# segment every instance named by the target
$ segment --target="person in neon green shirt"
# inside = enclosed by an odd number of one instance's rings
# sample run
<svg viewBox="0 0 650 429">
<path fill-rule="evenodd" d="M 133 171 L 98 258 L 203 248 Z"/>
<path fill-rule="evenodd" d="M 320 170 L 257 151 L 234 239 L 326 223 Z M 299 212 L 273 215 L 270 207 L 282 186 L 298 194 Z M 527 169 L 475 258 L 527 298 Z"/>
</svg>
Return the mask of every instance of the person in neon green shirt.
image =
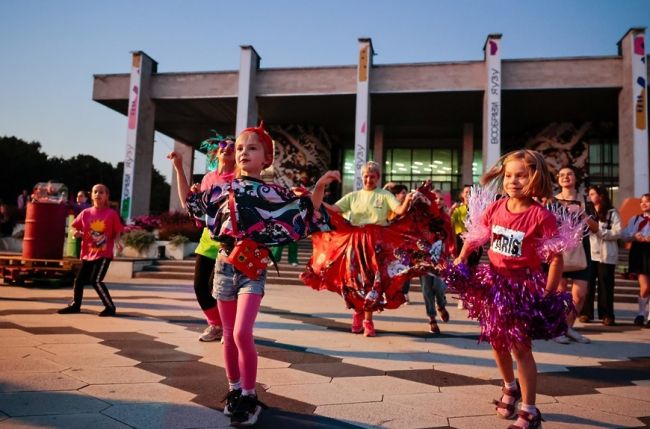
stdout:
<svg viewBox="0 0 650 429">
<path fill-rule="evenodd" d="M 386 225 L 391 211 L 398 217 L 405 213 L 414 195 L 408 193 L 401 205 L 391 192 L 377 187 L 380 183 L 381 171 L 379 164 L 373 161 L 368 161 L 361 169 L 363 184 L 363 189 L 352 192 L 344 196 L 333 205 L 328 205 L 330 209 L 342 214 L 354 225 L 362 225 L 369 224 Z M 371 337 L 376 336 L 371 311 L 354 312 L 351 332 L 356 333 L 364 332 L 364 336 Z"/>
</svg>

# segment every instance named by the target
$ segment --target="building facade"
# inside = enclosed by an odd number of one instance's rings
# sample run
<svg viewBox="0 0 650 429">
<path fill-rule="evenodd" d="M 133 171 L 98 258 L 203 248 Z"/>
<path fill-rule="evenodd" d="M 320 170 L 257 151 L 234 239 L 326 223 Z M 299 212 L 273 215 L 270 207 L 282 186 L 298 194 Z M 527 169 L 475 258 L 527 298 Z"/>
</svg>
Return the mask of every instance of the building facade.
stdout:
<svg viewBox="0 0 650 429">
<path fill-rule="evenodd" d="M 649 191 L 649 171 L 647 99 L 648 58 L 645 51 L 645 28 L 632 28 L 619 40 L 617 55 L 593 57 L 506 59 L 501 58 L 501 34 L 489 34 L 484 45 L 484 60 L 478 61 L 374 65 L 372 40 L 360 39 L 356 66 L 261 69 L 261 57 L 252 46 L 242 46 L 239 70 L 179 73 L 157 73 L 157 63 L 143 52 L 133 52 L 131 73 L 94 76 L 93 99 L 128 117 L 122 211 L 125 218 L 147 213 L 155 130 L 175 139 L 175 149 L 185 153 L 186 171 L 192 172 L 193 150 L 215 130 L 222 134 L 234 134 L 263 119 L 276 142 L 276 157 L 271 177 L 285 185 L 310 184 L 326 168 L 340 169 L 344 174 L 341 195 L 359 186 L 360 164 L 371 158 L 384 166 L 384 181 L 395 181 L 414 187 L 427 178 L 443 191 L 454 193 L 464 184 L 476 182 L 481 173 L 505 152 L 524 147 L 542 151 L 553 170 L 569 164 L 579 169 L 585 185 L 600 184 L 608 186 L 616 203 Z M 179 206 L 174 183 L 171 195 L 173 209 Z"/>
</svg>

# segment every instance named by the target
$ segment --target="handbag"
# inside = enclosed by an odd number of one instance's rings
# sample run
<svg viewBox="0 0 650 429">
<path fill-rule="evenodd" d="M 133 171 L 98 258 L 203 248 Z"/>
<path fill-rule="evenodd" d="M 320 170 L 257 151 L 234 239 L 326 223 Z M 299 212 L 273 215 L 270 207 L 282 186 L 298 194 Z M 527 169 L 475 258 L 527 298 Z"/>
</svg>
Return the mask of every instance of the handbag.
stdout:
<svg viewBox="0 0 650 429">
<path fill-rule="evenodd" d="M 587 268 L 587 260 L 584 248 L 581 242 L 576 247 L 566 250 L 562 253 L 564 262 L 564 267 L 563 272 L 569 272 L 580 271 Z"/>
<path fill-rule="evenodd" d="M 243 238 L 236 241 L 232 250 L 228 256 L 228 262 L 232 264 L 236 269 L 252 280 L 257 280 L 260 275 L 266 270 L 267 264 L 270 260 L 269 256 L 270 254 L 269 249 L 263 245 L 249 238 Z M 236 238 L 239 233 L 237 223 L 233 191 L 229 190 L 229 207 L 232 229 Z"/>
</svg>

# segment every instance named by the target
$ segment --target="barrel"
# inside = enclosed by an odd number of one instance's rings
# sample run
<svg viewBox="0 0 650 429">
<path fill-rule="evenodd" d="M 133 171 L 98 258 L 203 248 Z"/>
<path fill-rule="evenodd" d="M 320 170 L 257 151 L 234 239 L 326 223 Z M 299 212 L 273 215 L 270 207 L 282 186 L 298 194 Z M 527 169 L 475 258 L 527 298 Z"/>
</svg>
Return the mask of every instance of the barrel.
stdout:
<svg viewBox="0 0 650 429">
<path fill-rule="evenodd" d="M 24 259 L 61 259 L 63 254 L 63 248 L 65 237 L 65 231 L 67 208 L 65 204 L 50 203 L 42 202 L 28 203 L 26 213 L 22 255 Z"/>
</svg>

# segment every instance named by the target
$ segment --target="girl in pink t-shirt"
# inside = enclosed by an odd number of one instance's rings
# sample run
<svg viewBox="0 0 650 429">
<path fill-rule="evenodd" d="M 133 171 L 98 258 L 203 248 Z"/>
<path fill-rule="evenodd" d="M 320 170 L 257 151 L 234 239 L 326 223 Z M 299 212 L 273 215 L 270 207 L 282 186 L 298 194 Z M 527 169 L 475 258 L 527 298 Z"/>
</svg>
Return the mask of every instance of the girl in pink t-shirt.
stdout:
<svg viewBox="0 0 650 429">
<path fill-rule="evenodd" d="M 94 288 L 105 307 L 98 315 L 102 317 L 115 315 L 116 309 L 108 290 L 103 280 L 113 256 L 113 248 L 116 241 L 120 247 L 119 238 L 123 228 L 120 218 L 116 211 L 108 207 L 109 195 L 108 188 L 102 184 L 96 184 L 91 190 L 93 206 L 82 211 L 75 219 L 72 224 L 75 238 L 82 238 L 81 258 L 82 265 L 75 279 L 73 290 L 74 297 L 72 303 L 63 309 L 58 310 L 58 314 L 68 314 L 79 313 L 83 296 L 84 285 L 91 284 Z"/>
<path fill-rule="evenodd" d="M 561 250 L 578 244 L 581 231 L 575 232 L 578 222 L 573 219 L 570 228 L 559 228 L 556 216 L 534 200 L 552 197 L 551 177 L 541 153 L 529 150 L 518 150 L 505 155 L 482 177 L 481 184 L 494 184 L 491 190 L 505 193 L 505 198 L 496 200 L 483 209 L 472 206 L 472 198 L 485 198 L 486 189 L 478 189 L 470 195 L 471 217 L 466 221 L 467 231 L 464 235 L 464 245 L 453 267 L 449 267 L 446 274 L 447 281 L 456 287 L 469 312 L 470 317 L 478 319 L 481 327 L 480 340 L 488 340 L 493 348 L 496 362 L 504 380 L 503 395 L 500 401 L 495 401 L 497 416 L 508 419 L 518 417 L 512 428 L 528 429 L 541 427 L 542 415 L 535 406 L 537 371 L 532 349 L 532 339 L 550 339 L 567 331 L 566 315 L 572 308 L 571 294 L 555 292 L 561 278 L 563 262 Z M 488 253 L 490 264 L 480 265 L 471 276 L 466 265 L 468 256 L 488 239 L 491 243 Z M 513 356 L 517 363 L 519 382 L 514 379 Z M 548 275 L 543 271 L 541 262 L 548 262 Z M 523 400 L 520 411 L 516 413 L 516 402 Z"/>
</svg>

